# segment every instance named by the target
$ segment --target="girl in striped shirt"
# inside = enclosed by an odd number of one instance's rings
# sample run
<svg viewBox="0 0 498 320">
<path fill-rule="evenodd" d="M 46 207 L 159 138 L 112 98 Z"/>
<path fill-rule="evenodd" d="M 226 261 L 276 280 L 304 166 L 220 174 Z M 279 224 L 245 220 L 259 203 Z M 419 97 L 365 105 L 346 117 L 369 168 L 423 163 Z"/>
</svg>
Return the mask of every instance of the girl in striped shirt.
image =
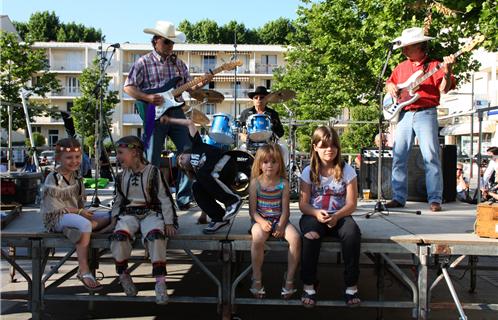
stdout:
<svg viewBox="0 0 498 320">
<path fill-rule="evenodd" d="M 256 298 L 264 298 L 265 290 L 262 284 L 262 274 L 261 270 L 264 257 L 264 243 L 271 236 L 278 238 L 284 238 L 289 242 L 288 266 L 281 292 L 281 297 L 288 300 L 296 291 L 294 284 L 294 276 L 300 259 L 301 243 L 300 235 L 296 229 L 289 221 L 290 212 L 289 207 L 289 188 L 282 154 L 279 146 L 275 144 L 269 144 L 258 148 L 252 169 L 249 200 L 249 211 L 253 224 L 251 230 L 252 237 L 251 256 L 253 273 L 250 291 Z"/>
</svg>

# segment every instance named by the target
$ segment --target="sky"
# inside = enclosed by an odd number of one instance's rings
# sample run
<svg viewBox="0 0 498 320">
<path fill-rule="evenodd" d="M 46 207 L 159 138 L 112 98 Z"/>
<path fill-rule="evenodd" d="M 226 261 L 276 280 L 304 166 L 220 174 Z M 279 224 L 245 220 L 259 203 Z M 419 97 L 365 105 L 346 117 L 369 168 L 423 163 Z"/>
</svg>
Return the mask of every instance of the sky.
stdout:
<svg viewBox="0 0 498 320">
<path fill-rule="evenodd" d="M 203 0 L 133 0 L 76 0 L 1 0 L 1 13 L 8 15 L 11 21 L 27 22 L 32 13 L 39 11 L 54 11 L 61 22 L 66 23 L 73 22 L 80 23 L 86 26 L 101 29 L 108 43 L 124 42 L 137 43 L 145 43 L 149 41 L 150 35 L 144 34 L 142 29 L 154 27 L 157 20 L 165 20 L 173 22 L 177 26 L 184 18 L 194 23 L 203 19 L 211 19 L 222 25 L 232 20 L 245 24 L 246 28 L 255 28 L 263 26 L 267 22 L 282 17 L 294 20 L 297 16 L 296 10 L 302 4 L 300 0 L 213 0 L 209 1 Z"/>
</svg>

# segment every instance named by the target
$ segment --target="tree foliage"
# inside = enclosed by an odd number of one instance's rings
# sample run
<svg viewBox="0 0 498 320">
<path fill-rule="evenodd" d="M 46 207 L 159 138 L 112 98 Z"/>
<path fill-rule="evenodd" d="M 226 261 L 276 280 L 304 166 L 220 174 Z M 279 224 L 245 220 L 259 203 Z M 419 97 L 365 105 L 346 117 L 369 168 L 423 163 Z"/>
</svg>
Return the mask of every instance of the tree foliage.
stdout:
<svg viewBox="0 0 498 320">
<path fill-rule="evenodd" d="M 74 122 L 76 132 L 81 136 L 85 137 L 85 143 L 90 149 L 93 148 L 95 139 L 95 124 L 97 121 L 96 110 L 100 104 L 100 91 L 97 85 L 99 81 L 101 73 L 98 59 L 95 59 L 91 67 L 84 69 L 80 78 L 80 86 L 81 96 L 76 98 L 71 112 Z M 118 92 L 109 90 L 103 90 L 102 105 L 102 113 L 105 118 L 105 123 L 108 127 L 103 129 L 102 138 L 105 138 L 111 123 L 111 117 L 115 104 L 119 103 Z M 102 84 L 102 88 L 108 88 L 112 77 L 103 77 Z"/>
<path fill-rule="evenodd" d="M 40 147 L 44 145 L 45 145 L 46 141 L 44 136 L 41 133 L 37 132 L 33 132 L 33 138 L 35 146 L 36 147 Z M 25 144 L 27 147 L 31 147 L 31 143 L 29 138 L 26 138 L 25 140 Z"/>
<path fill-rule="evenodd" d="M 274 21 L 270 21 L 261 28 L 257 29 L 248 29 L 244 24 L 233 20 L 220 27 L 215 21 L 208 19 L 201 20 L 195 23 L 184 20 L 178 25 L 178 29 L 185 33 L 189 43 L 200 43 L 229 44 L 234 42 L 235 34 L 237 38 L 237 43 L 246 44 L 288 44 L 287 37 L 294 29 L 290 20 L 284 18 L 280 18 Z"/>
<path fill-rule="evenodd" d="M 55 12 L 44 11 L 42 12 L 36 12 L 31 15 L 28 22 L 20 22 L 14 21 L 13 23 L 20 37 L 26 41 L 41 41 L 46 42 L 50 41 L 67 42 L 93 42 L 100 41 L 102 34 L 101 30 L 90 27 L 85 27 L 84 25 L 73 22 L 67 23 L 61 23 Z"/>
<path fill-rule="evenodd" d="M 0 100 L 6 103 L 21 104 L 20 91 L 24 89 L 36 95 L 45 97 L 47 93 L 53 90 L 59 90 L 60 86 L 54 74 L 48 73 L 49 68 L 44 50 L 31 49 L 32 42 L 19 43 L 16 37 L 11 33 L 0 32 L 0 46 L 2 49 L 0 52 L 0 85 L 1 89 Z M 33 121 L 33 117 L 53 114 L 56 110 L 56 108 L 48 106 L 36 100 L 29 100 L 29 113 L 30 121 Z M 26 127 L 24 112 L 19 108 L 15 108 L 13 115 L 13 130 Z M 8 126 L 8 121 L 7 108 L 2 107 L 0 111 L 1 125 L 4 129 Z"/>
<path fill-rule="evenodd" d="M 326 0 L 317 2 L 308 0 L 303 0 L 303 4 L 298 11 L 298 17 L 294 24 L 296 31 L 289 36 L 290 48 L 286 55 L 287 68 L 276 73 L 276 82 L 273 89 L 286 88 L 295 90 L 297 94 L 297 104 L 294 110 L 298 119 L 326 119 L 340 115 L 343 108 L 350 108 L 353 120 L 378 119 L 378 97 L 374 97 L 376 82 L 382 68 L 387 51 L 386 45 L 391 40 L 400 35 L 403 29 L 415 26 L 423 26 L 425 19 L 428 33 L 438 39 L 429 43 L 430 55 L 438 59 L 457 51 L 461 45 L 459 39 L 470 37 L 479 31 L 486 36 L 484 47 L 491 51 L 496 51 L 498 40 L 496 1 L 492 0 L 479 1 L 469 0 L 450 1 L 446 0 L 438 2 L 430 0 L 419 1 L 407 0 Z M 365 126 L 370 129 L 360 130 L 358 125 L 352 125 L 341 138 L 346 152 L 357 151 L 359 147 L 370 145 L 377 130 L 375 125 Z M 468 71 L 477 69 L 477 63 L 470 60 L 470 55 L 466 54 L 460 57 L 454 71 L 459 81 L 468 78 Z M 382 85 L 394 66 L 404 59 L 400 50 L 395 50 L 391 58 Z M 366 97 L 369 101 L 363 105 L 359 102 Z"/>
</svg>

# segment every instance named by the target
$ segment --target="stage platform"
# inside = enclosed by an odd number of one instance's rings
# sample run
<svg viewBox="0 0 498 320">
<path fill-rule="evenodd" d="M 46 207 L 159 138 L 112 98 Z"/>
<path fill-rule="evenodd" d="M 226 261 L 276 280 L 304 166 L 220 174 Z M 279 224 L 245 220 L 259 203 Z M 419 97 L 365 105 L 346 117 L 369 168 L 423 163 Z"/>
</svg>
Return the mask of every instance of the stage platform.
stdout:
<svg viewBox="0 0 498 320">
<path fill-rule="evenodd" d="M 429 211 L 427 203 L 408 203 L 402 212 L 376 213 L 367 220 L 366 213 L 373 209 L 375 202 L 360 202 L 354 217 L 362 232 L 362 252 L 379 271 L 377 277 L 383 277 L 386 270 L 404 283 L 412 298 L 405 301 L 383 300 L 385 288 L 381 285 L 377 288 L 379 299 L 362 301 L 362 307 L 411 309 L 412 317 L 427 320 L 431 309 L 445 307 L 456 308 L 463 319 L 464 309 L 498 310 L 498 304 L 460 303 L 457 296 L 452 292 L 453 301 L 446 303 L 430 303 L 431 290 L 444 278 L 451 289 L 451 280 L 447 274 L 447 270 L 456 266 L 468 255 L 473 273 L 478 267 L 473 256 L 487 256 L 498 257 L 498 240 L 477 237 L 473 232 L 475 217 L 475 206 L 457 202 L 444 204 L 442 212 L 434 213 Z M 192 295 L 184 296 L 171 295 L 170 303 L 213 303 L 218 304 L 222 319 L 230 319 L 234 306 L 247 304 L 288 305 L 301 305 L 298 294 L 294 300 L 268 299 L 261 300 L 239 297 L 237 288 L 242 279 L 250 274 L 250 263 L 241 261 L 240 254 L 250 251 L 251 236 L 248 232 L 250 225 L 247 205 L 244 205 L 234 220 L 230 229 L 226 227 L 213 235 L 202 234 L 203 226 L 195 223 L 200 213 L 197 209 L 179 213 L 180 228 L 177 235 L 168 241 L 168 250 L 183 250 L 204 273 L 199 281 L 211 281 L 217 292 L 215 296 L 195 296 L 196 292 L 192 287 Z M 60 294 L 56 288 L 75 274 L 76 268 L 62 276 L 53 277 L 57 270 L 71 257 L 73 246 L 63 235 L 44 232 L 41 217 L 37 208 L 23 208 L 22 214 L 2 231 L 2 258 L 11 264 L 28 282 L 28 297 L 33 319 L 41 319 L 44 301 L 54 300 L 69 301 L 133 301 L 154 302 L 154 296 L 125 297 L 120 293 L 106 291 L 94 294 Z M 90 259 L 93 266 L 112 263 L 108 258 L 109 234 L 94 234 L 92 238 Z M 334 263 L 341 246 L 332 238 L 324 240 L 321 261 Z M 221 274 L 215 274 L 201 258 L 192 251 L 215 251 L 220 256 L 217 263 L 221 268 Z M 46 270 L 51 247 L 68 253 L 61 257 L 58 267 Z M 414 276 L 407 273 L 391 257 L 395 255 L 405 255 L 417 272 Z M 267 242 L 267 251 L 287 251 L 286 241 L 272 239 Z M 291 203 L 291 222 L 297 227 L 301 215 L 296 203 Z M 318 300 L 318 306 L 344 306 L 344 300 Z M 441 268 L 441 276 L 432 280 L 428 275 L 429 267 Z M 15 255 L 17 251 L 9 248 L 28 248 L 28 254 L 24 256 Z M 17 263 L 21 259 L 28 259 L 31 263 L 28 268 Z M 140 240 L 135 242 L 137 249 L 141 248 Z M 3 292 L 1 298 L 9 298 Z M 421 209 L 422 215 L 414 214 Z"/>
</svg>

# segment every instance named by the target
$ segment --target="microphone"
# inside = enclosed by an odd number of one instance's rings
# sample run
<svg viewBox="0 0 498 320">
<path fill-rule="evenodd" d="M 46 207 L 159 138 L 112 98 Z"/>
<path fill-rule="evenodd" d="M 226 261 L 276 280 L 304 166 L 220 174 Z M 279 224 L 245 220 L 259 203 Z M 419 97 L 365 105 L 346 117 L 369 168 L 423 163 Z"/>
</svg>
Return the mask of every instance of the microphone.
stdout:
<svg viewBox="0 0 498 320">
<path fill-rule="evenodd" d="M 112 47 L 116 49 L 120 48 L 120 43 L 116 43 L 111 45 L 108 47 Z"/>
</svg>

